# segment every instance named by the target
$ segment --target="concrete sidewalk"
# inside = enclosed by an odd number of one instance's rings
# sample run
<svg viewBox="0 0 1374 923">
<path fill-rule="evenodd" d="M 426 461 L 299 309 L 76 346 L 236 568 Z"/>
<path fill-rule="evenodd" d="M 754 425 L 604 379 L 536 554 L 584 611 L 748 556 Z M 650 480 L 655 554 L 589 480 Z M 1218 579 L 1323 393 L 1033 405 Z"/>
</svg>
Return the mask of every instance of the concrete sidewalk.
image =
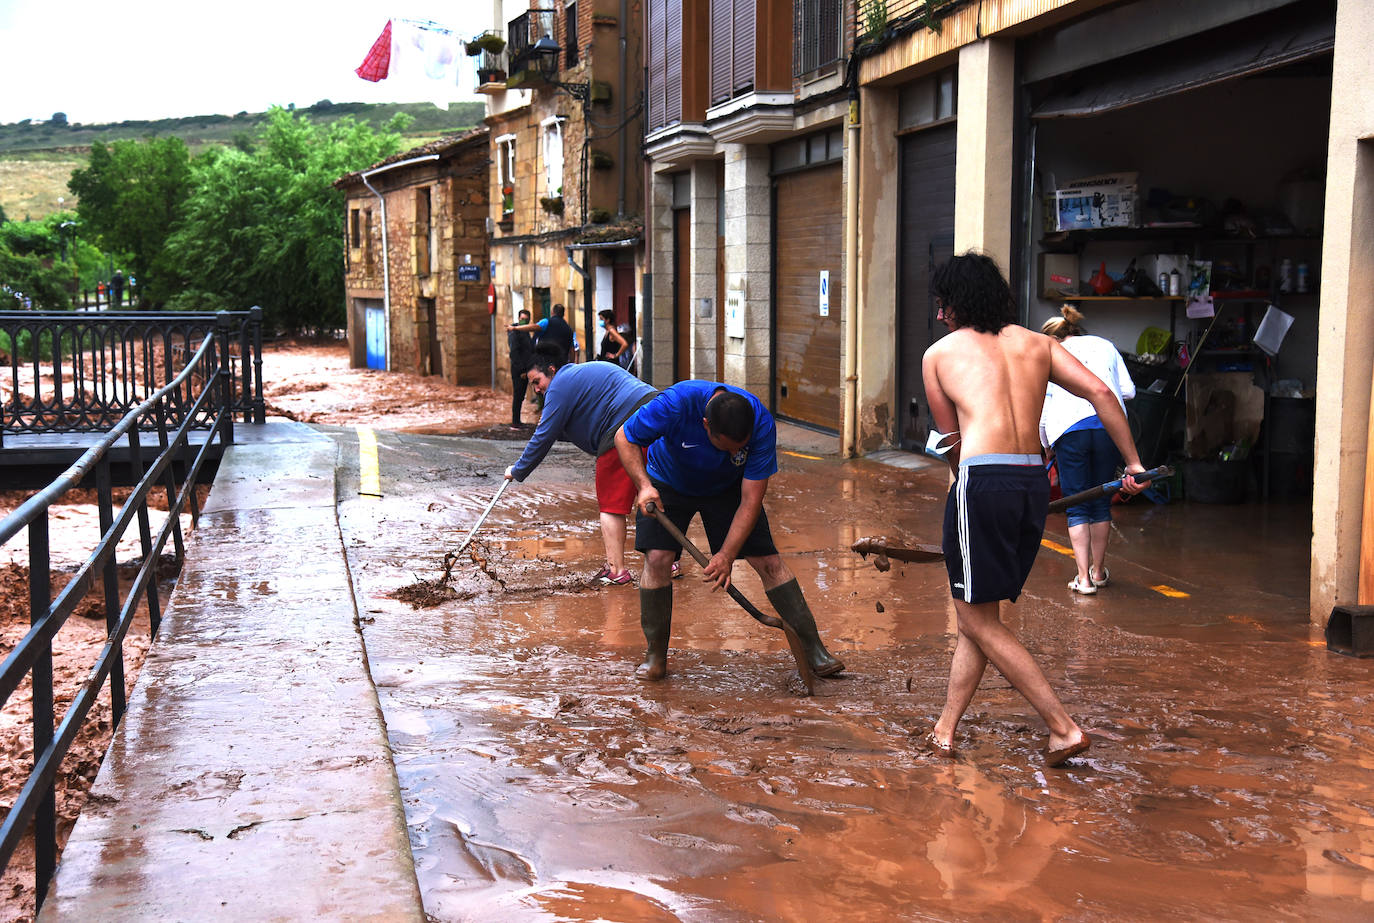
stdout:
<svg viewBox="0 0 1374 923">
<path fill-rule="evenodd" d="M 424 919 L 391 752 L 363 647 L 335 509 L 336 443 L 301 426 L 295 443 L 232 446 L 224 458 L 159 634 L 142 668 L 130 705 L 66 847 L 40 918 L 44 920 L 179 919 Z"/>
</svg>

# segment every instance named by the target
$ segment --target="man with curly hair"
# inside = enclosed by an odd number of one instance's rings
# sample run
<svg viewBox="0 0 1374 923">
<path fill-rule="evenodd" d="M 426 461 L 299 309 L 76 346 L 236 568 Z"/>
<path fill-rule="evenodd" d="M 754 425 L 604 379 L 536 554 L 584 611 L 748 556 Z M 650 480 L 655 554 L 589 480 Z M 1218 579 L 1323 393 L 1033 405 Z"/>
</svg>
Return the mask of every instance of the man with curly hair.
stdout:
<svg viewBox="0 0 1374 923">
<path fill-rule="evenodd" d="M 944 708 L 926 740 L 940 754 L 953 754 L 956 729 L 990 661 L 1041 715 L 1050 730 L 1045 763 L 1055 767 L 1090 747 L 1090 736 L 1072 719 L 1030 653 L 1000 619 L 1000 600 L 1016 600 L 1032 567 L 1044 529 L 1049 488 L 1040 453 L 1039 422 L 1048 381 L 1090 402 L 1127 464 L 1122 490 L 1134 494 L 1144 488 L 1129 475 L 1143 472 L 1124 413 L 1112 390 L 1051 337 L 1018 326 L 1015 301 L 995 261 L 984 255 L 968 251 L 939 266 L 930 280 L 938 317 L 951 332 L 926 350 L 923 360 L 924 388 L 938 431 L 931 436 L 931 448 L 945 455 L 955 475 L 945 511 L 943 548 L 959 627 Z"/>
</svg>

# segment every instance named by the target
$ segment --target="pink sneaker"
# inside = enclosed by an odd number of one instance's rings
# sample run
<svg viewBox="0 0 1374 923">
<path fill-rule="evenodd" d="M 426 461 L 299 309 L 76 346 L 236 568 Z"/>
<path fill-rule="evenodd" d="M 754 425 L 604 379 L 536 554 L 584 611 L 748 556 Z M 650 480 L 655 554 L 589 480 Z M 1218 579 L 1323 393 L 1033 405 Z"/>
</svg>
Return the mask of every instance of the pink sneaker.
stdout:
<svg viewBox="0 0 1374 923">
<path fill-rule="evenodd" d="M 682 573 L 679 561 L 674 561 L 671 568 L 671 578 L 676 579 L 682 577 Z"/>
<path fill-rule="evenodd" d="M 591 577 L 588 582 L 592 584 L 603 583 L 613 574 L 612 570 L 608 564 L 603 564 L 600 570 Z"/>
<path fill-rule="evenodd" d="M 601 578 L 602 585 L 609 585 L 620 586 L 632 584 L 633 580 L 633 576 L 629 570 L 625 569 L 618 574 L 609 574 Z"/>
</svg>

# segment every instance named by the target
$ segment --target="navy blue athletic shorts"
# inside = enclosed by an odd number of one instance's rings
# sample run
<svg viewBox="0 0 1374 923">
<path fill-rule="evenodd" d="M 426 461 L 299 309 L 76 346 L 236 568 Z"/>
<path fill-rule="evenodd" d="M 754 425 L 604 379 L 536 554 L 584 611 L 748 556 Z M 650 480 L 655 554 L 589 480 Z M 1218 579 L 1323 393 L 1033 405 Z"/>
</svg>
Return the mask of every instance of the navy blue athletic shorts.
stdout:
<svg viewBox="0 0 1374 923">
<path fill-rule="evenodd" d="M 741 491 L 739 482 L 719 493 L 706 496 L 693 496 L 679 493 L 663 482 L 650 479 L 662 499 L 665 515 L 685 534 L 693 517 L 699 512 L 712 554 L 718 551 L 725 539 L 741 502 Z M 656 549 L 681 551 L 682 547 L 673 536 L 662 527 L 656 518 L 637 513 L 635 539 L 635 549 L 642 552 Z M 741 548 L 737 558 L 759 557 L 778 554 L 771 535 L 765 510 L 761 509 L 753 529 Z"/>
<path fill-rule="evenodd" d="M 972 604 L 1017 599 L 1034 563 L 1043 534 L 1049 499 L 1048 479 L 1040 456 L 991 454 L 962 460 L 946 504 L 943 532 L 943 549 L 953 597 Z"/>
</svg>

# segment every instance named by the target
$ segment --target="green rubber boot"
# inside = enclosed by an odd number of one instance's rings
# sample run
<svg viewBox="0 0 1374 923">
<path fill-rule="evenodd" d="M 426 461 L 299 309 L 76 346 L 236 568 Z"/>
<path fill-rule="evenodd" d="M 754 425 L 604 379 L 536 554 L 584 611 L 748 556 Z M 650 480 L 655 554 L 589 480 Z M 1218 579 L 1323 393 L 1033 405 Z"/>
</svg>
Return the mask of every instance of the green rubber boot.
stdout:
<svg viewBox="0 0 1374 923">
<path fill-rule="evenodd" d="M 812 671 L 818 676 L 829 676 L 844 670 L 843 663 L 828 652 L 820 639 L 814 618 L 805 600 L 797 580 L 794 578 L 766 592 L 769 601 L 781 617 L 797 634 L 801 640 Z"/>
<path fill-rule="evenodd" d="M 639 678 L 650 681 L 662 680 L 667 673 L 667 654 L 671 625 L 672 599 L 672 587 L 668 586 L 654 589 L 640 588 L 641 626 L 648 644 L 645 659 L 635 672 Z"/>
</svg>

